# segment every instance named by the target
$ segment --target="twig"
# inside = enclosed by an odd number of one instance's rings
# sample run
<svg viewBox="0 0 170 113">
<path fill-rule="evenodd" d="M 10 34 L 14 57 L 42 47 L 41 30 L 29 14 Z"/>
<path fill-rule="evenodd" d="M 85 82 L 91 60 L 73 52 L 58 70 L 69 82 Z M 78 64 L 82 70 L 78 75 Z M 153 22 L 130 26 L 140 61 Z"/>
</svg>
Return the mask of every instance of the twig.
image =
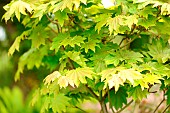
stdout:
<svg viewBox="0 0 170 113">
<path fill-rule="evenodd" d="M 161 105 L 165 100 L 165 98 L 163 94 L 163 99 L 162 100 L 159 104 L 155 109 L 153 112 L 153 113 L 157 113 L 156 112 Z M 165 95 L 165 92 L 164 93 Z"/>
<path fill-rule="evenodd" d="M 77 106 L 73 106 L 76 108 L 80 110 L 85 113 L 88 113 L 86 111 Z"/>
<path fill-rule="evenodd" d="M 69 14 L 68 16 L 72 22 L 76 25 L 78 25 L 78 27 L 82 29 L 84 32 L 84 28 L 77 23 L 74 19 L 75 18 L 72 18 Z"/>
<path fill-rule="evenodd" d="M 128 42 L 124 45 L 119 48 L 121 49 L 125 47 L 134 41 L 136 38 L 133 38 L 132 40 Z"/>
<path fill-rule="evenodd" d="M 58 24 L 58 22 L 54 21 L 46 14 L 47 19 L 52 23 L 54 24 Z"/>
<path fill-rule="evenodd" d="M 103 102 L 105 101 L 101 101 L 100 103 L 101 107 L 101 111 L 104 113 L 108 113 L 106 106 L 107 105 Z"/>
<path fill-rule="evenodd" d="M 157 91 L 150 91 L 150 89 L 154 86 L 149 84 L 148 92 L 151 93 L 157 93 Z"/>
<path fill-rule="evenodd" d="M 49 26 L 48 27 L 56 34 L 58 34 L 58 32 L 54 30 L 54 29 Z"/>
<path fill-rule="evenodd" d="M 93 90 L 86 85 L 85 86 L 86 88 L 89 92 L 95 99 L 99 100 L 99 98 L 93 91 Z"/>
<path fill-rule="evenodd" d="M 170 106 L 169 104 L 164 110 L 162 113 L 165 113 L 166 111 Z"/>
<path fill-rule="evenodd" d="M 117 112 L 115 113 L 120 113 L 130 105 L 133 101 L 132 99 L 128 104 L 127 104 L 121 109 Z"/>
</svg>

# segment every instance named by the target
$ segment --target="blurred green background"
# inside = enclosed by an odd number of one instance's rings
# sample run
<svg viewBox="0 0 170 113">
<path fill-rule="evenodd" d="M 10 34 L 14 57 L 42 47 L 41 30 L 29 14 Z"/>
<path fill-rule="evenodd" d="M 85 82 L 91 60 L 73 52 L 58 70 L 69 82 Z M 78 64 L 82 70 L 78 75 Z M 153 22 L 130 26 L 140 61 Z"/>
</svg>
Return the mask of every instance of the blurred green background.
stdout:
<svg viewBox="0 0 170 113">
<path fill-rule="evenodd" d="M 6 24 L 3 19 L 0 22 L 0 113 L 39 113 L 40 109 L 40 105 L 41 103 L 33 107 L 30 107 L 30 102 L 32 94 L 33 91 L 39 87 L 40 83 L 46 74 L 46 70 L 43 70 L 43 72 L 38 71 L 35 67 L 32 71 L 24 70 L 24 74 L 22 74 L 20 80 L 16 82 L 14 80 L 14 76 L 17 69 L 17 65 L 19 60 L 20 55 L 26 51 L 30 48 L 30 42 L 28 41 L 23 41 L 21 45 L 20 50 L 19 52 L 15 52 L 13 56 L 8 56 L 8 50 L 13 43 L 15 39 L 24 29 L 24 27 L 18 22 L 16 18 L 14 18 L 13 22 L 9 21 Z M 5 12 L 6 11 L 2 8 L 12 0 L 0 0 L 0 18 L 2 18 L 2 17 Z"/>
</svg>

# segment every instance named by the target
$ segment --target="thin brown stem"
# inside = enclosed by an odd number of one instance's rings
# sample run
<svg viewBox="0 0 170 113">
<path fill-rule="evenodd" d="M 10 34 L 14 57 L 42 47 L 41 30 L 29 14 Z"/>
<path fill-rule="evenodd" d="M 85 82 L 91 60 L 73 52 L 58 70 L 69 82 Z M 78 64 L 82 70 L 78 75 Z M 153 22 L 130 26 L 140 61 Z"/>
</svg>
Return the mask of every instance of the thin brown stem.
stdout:
<svg viewBox="0 0 170 113">
<path fill-rule="evenodd" d="M 86 111 L 77 106 L 73 106 L 76 108 L 85 113 L 88 113 Z"/>
<path fill-rule="evenodd" d="M 131 101 L 122 108 L 117 112 L 115 113 L 120 113 L 130 105 L 133 101 L 132 99 Z"/>
<path fill-rule="evenodd" d="M 164 110 L 162 113 L 165 113 L 166 111 L 170 106 L 169 104 Z"/>
<path fill-rule="evenodd" d="M 47 19 L 52 23 L 54 24 L 58 24 L 58 22 L 54 21 L 46 14 Z"/>
<path fill-rule="evenodd" d="M 99 98 L 93 91 L 93 90 L 86 85 L 85 86 L 86 88 L 93 97 L 97 100 L 99 100 Z"/>
<path fill-rule="evenodd" d="M 101 101 L 100 103 L 101 107 L 101 113 L 108 113 L 106 105 L 104 102 L 105 101 Z"/>
<path fill-rule="evenodd" d="M 137 38 L 134 38 L 128 42 L 124 45 L 119 48 L 121 49 L 127 46 L 135 40 Z"/>
<path fill-rule="evenodd" d="M 162 101 L 158 104 L 158 105 L 153 112 L 153 113 L 157 113 L 156 112 L 161 105 L 165 100 L 164 93 L 165 95 L 165 90 L 164 92 Z"/>
<path fill-rule="evenodd" d="M 56 34 L 58 34 L 58 32 L 49 26 L 47 27 L 49 28 Z"/>
</svg>

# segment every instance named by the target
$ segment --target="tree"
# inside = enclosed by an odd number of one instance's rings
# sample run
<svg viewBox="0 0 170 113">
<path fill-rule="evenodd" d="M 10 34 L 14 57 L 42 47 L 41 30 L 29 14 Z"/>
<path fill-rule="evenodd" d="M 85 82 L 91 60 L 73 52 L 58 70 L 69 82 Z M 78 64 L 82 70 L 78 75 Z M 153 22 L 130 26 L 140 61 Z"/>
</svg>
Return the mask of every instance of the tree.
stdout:
<svg viewBox="0 0 170 113">
<path fill-rule="evenodd" d="M 108 113 L 108 109 L 105 104 L 109 102 L 109 106 L 113 113 L 118 113 L 122 111 L 135 100 L 135 101 L 139 101 L 146 97 L 150 93 L 154 93 L 149 90 L 156 84 L 160 84 L 161 86 L 159 90 L 164 92 L 164 97 L 167 96 L 167 108 L 162 112 L 164 112 L 169 108 L 170 100 L 169 86 L 170 68 L 169 64 L 170 58 L 170 35 L 169 31 L 170 25 L 170 5 L 167 1 L 149 0 L 112 0 L 112 6 L 106 7 L 102 5 L 100 0 L 38 0 L 33 1 L 29 0 L 14 0 L 4 7 L 6 11 L 2 18 L 6 21 L 15 18 L 25 26 L 24 32 L 16 38 L 8 53 L 9 55 L 13 55 L 16 50 L 19 51 L 20 45 L 23 41 L 27 40 L 31 41 L 30 49 L 21 56 L 18 65 L 18 69 L 15 76 L 15 81 L 19 80 L 21 72 L 22 74 L 25 68 L 30 69 L 44 67 L 51 71 L 44 80 L 44 85 L 36 91 L 31 104 L 35 104 L 39 100 L 43 101 L 41 112 L 45 112 L 51 110 L 54 112 L 68 112 L 70 108 L 79 108 L 76 106 L 85 99 L 95 99 L 101 104 L 101 112 Z M 155 108 L 154 113 L 162 103 L 162 102 Z M 127 102 L 127 98 L 132 98 L 131 102 Z"/>
</svg>

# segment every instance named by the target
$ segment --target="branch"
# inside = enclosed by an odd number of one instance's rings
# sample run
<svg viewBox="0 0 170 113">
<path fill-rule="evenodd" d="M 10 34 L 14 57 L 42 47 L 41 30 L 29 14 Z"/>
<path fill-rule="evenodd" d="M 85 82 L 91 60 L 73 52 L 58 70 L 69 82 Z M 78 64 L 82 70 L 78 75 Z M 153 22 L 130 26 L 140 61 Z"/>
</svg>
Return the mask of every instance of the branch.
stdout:
<svg viewBox="0 0 170 113">
<path fill-rule="evenodd" d="M 77 23 L 74 19 L 75 18 L 72 18 L 69 14 L 68 16 L 72 22 L 80 28 L 82 29 L 83 32 L 84 30 L 84 28 Z"/>
<path fill-rule="evenodd" d="M 166 111 L 170 106 L 169 104 L 164 110 L 162 113 L 165 113 Z"/>
<path fill-rule="evenodd" d="M 54 24 L 58 24 L 58 22 L 54 21 L 46 14 L 47 19 L 52 23 Z"/>
<path fill-rule="evenodd" d="M 104 113 L 108 113 L 106 105 L 104 102 L 105 101 L 101 101 L 100 103 L 101 107 L 101 111 Z"/>
<path fill-rule="evenodd" d="M 121 109 L 117 112 L 115 113 L 120 113 L 130 105 L 133 101 L 132 99 L 128 104 L 127 104 Z"/>
<path fill-rule="evenodd" d="M 165 100 L 164 93 L 165 95 L 165 91 L 164 90 L 163 98 L 161 102 L 159 104 L 155 109 L 153 112 L 153 113 L 157 113 L 156 112 L 161 105 Z"/>
<path fill-rule="evenodd" d="M 84 85 L 89 92 L 95 99 L 99 100 L 99 98 L 93 91 L 93 90 L 86 85 Z"/>
<path fill-rule="evenodd" d="M 134 38 L 128 42 L 124 45 L 119 48 L 121 49 L 125 47 L 134 41 L 136 38 Z"/>
<path fill-rule="evenodd" d="M 85 113 L 88 113 L 86 111 L 77 106 L 73 106 L 76 108 L 80 110 Z"/>
</svg>

